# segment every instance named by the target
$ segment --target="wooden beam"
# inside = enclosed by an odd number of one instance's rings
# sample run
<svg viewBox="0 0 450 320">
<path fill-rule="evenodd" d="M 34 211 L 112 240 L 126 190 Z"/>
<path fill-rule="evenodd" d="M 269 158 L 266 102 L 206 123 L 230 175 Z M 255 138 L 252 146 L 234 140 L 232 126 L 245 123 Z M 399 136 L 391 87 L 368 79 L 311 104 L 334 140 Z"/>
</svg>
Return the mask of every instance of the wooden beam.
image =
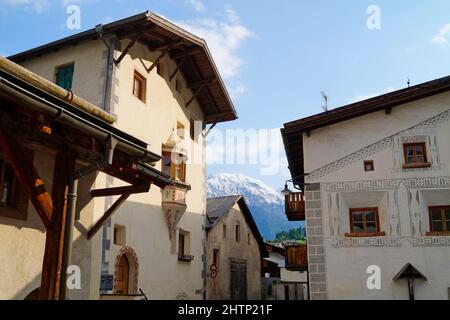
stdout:
<svg viewBox="0 0 450 320">
<path fill-rule="evenodd" d="M 150 47 L 148 47 L 150 51 L 165 51 L 181 45 L 186 41 L 183 39 L 177 39 L 177 40 L 165 42 L 165 43 L 156 47 L 148 46 Z"/>
<path fill-rule="evenodd" d="M 104 224 L 120 207 L 128 198 L 131 194 L 127 193 L 129 194 L 124 194 L 116 201 L 114 203 L 105 213 L 99 220 L 99 221 L 94 224 L 89 230 L 87 234 L 87 238 L 90 240 L 100 229 Z"/>
<path fill-rule="evenodd" d="M 222 119 L 231 115 L 231 112 L 227 113 L 221 113 L 209 115 L 205 117 L 205 121 L 209 122 L 210 121 L 216 121 Z"/>
<path fill-rule="evenodd" d="M 169 51 L 170 50 L 164 50 L 166 51 L 162 52 L 148 69 L 146 67 L 146 71 L 149 73 L 156 67 L 161 60 L 162 59 L 166 56 Z"/>
<path fill-rule="evenodd" d="M 176 75 L 179 71 L 182 65 L 184 64 L 186 57 L 183 57 L 181 61 L 177 63 L 176 69 L 174 71 L 170 76 L 169 79 L 169 81 L 173 81 L 172 80 Z"/>
<path fill-rule="evenodd" d="M 129 186 L 113 188 L 92 190 L 90 193 L 92 198 L 93 197 L 101 197 L 114 196 L 126 194 L 126 193 L 133 194 L 145 193 L 149 191 L 150 187 L 149 183 L 148 185 L 138 186 Z"/>
<path fill-rule="evenodd" d="M 6 158 L 11 164 L 15 174 L 22 188 L 29 198 L 33 205 L 46 228 L 48 228 L 52 219 L 53 211 L 53 202 L 45 186 L 43 181 L 38 174 L 31 159 L 26 154 L 16 140 L 12 138 L 9 134 L 4 131 L 4 128 L 0 128 L 0 147 Z"/>
<path fill-rule="evenodd" d="M 204 50 L 200 47 L 192 47 L 194 48 L 190 48 L 183 51 L 182 53 L 174 54 L 171 55 L 171 58 L 176 60 L 177 59 L 181 58 L 187 55 L 194 55 L 203 51 Z"/>
<path fill-rule="evenodd" d="M 195 91 L 193 95 L 190 100 L 186 103 L 185 107 L 187 108 L 197 97 L 205 86 L 204 84 L 203 86 L 201 86 L 196 90 Z"/>
<path fill-rule="evenodd" d="M 65 225 L 67 214 L 67 196 L 72 177 L 75 170 L 75 156 L 68 153 L 58 153 L 56 156 L 53 176 L 52 195 L 54 205 L 52 218 L 50 227 L 47 230 L 41 280 L 40 299 L 45 300 L 59 300 L 60 286 L 66 284 L 61 284 L 61 273 L 66 271 L 62 269 L 63 246 L 65 235 Z"/>
<path fill-rule="evenodd" d="M 130 42 L 121 54 L 118 59 L 114 59 L 114 63 L 116 66 L 120 64 L 120 63 L 129 51 L 136 43 L 139 39 L 138 36 L 131 41 Z"/>
<path fill-rule="evenodd" d="M 209 78 L 211 79 L 206 79 L 195 82 L 193 82 L 187 85 L 188 88 L 191 89 L 199 88 L 199 87 L 211 85 L 211 84 L 216 82 L 217 80 L 217 78 Z"/>
</svg>

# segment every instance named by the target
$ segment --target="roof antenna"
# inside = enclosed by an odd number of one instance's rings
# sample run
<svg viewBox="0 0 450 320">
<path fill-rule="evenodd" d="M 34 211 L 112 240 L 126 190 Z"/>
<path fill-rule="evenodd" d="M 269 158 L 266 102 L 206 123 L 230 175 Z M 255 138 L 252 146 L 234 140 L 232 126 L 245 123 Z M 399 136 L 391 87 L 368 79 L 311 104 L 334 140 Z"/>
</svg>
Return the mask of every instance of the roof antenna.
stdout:
<svg viewBox="0 0 450 320">
<path fill-rule="evenodd" d="M 321 90 L 321 94 L 324 100 L 325 104 L 323 107 L 322 105 L 322 107 L 325 113 L 326 112 L 328 111 L 328 96 L 322 91 Z"/>
<path fill-rule="evenodd" d="M 409 89 L 411 83 L 410 80 L 410 79 L 408 76 L 407 81 L 407 85 Z"/>
</svg>

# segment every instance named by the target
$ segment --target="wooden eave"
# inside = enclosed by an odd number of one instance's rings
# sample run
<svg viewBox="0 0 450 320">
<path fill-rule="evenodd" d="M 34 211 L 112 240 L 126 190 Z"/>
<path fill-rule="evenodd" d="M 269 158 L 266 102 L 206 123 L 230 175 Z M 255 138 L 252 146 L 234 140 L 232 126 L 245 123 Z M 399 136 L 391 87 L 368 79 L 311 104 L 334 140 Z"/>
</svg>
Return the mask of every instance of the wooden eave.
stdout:
<svg viewBox="0 0 450 320">
<path fill-rule="evenodd" d="M 192 84 L 211 79 L 215 79 L 201 87 L 199 92 L 195 96 L 205 115 L 205 123 L 210 124 L 220 122 L 231 121 L 237 119 L 237 115 L 231 99 L 205 41 L 182 29 L 168 21 L 151 12 L 144 13 L 101 26 L 104 35 L 112 34 L 121 39 L 126 39 L 130 41 L 138 41 L 154 51 L 167 51 L 167 55 L 177 63 L 181 72 L 186 80 L 188 87 Z M 9 57 L 12 61 L 20 63 L 27 59 L 33 58 L 57 50 L 62 47 L 75 45 L 82 41 L 99 39 L 98 29 L 95 28 Z"/>
</svg>

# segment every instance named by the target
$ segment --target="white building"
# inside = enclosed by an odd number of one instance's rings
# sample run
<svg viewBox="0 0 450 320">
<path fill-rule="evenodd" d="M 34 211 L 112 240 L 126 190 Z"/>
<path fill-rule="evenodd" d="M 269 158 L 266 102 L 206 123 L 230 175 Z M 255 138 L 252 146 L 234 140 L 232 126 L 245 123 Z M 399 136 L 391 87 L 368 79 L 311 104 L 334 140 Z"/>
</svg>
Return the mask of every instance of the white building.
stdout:
<svg viewBox="0 0 450 320">
<path fill-rule="evenodd" d="M 450 76 L 363 101 L 285 124 L 282 132 L 294 185 L 305 192 L 292 194 L 287 197 L 286 214 L 294 220 L 306 218 L 308 250 L 308 272 L 312 299 L 408 299 L 410 293 L 416 299 L 449 299 L 450 277 L 450 139 Z M 408 282 L 407 278 L 415 275 L 419 278 Z M 379 273 L 380 279 L 378 288 L 376 278 Z M 409 263 L 409 268 L 402 269 Z"/>
<path fill-rule="evenodd" d="M 205 41 L 152 13 L 146 12 L 141 14 L 94 28 L 86 31 L 13 56 L 8 58 L 27 69 L 21 69 L 6 62 L 2 63 L 2 76 L 14 78 L 22 76 L 21 90 L 5 89 L 0 93 L 10 100 L 17 100 L 25 89 L 34 91 L 34 96 L 21 106 L 26 107 L 37 102 L 59 104 L 71 109 L 80 122 L 88 117 L 85 110 L 77 110 L 79 101 L 89 105 L 88 112 L 98 118 L 92 120 L 94 127 L 105 126 L 108 120 L 108 130 L 116 131 L 131 141 L 131 149 L 138 148 L 144 155 L 128 157 L 126 163 L 116 151 L 111 156 L 115 165 L 105 174 L 104 168 L 80 179 L 79 198 L 74 227 L 72 264 L 81 268 L 81 290 L 70 290 L 69 298 L 78 299 L 121 298 L 133 297 L 142 290 L 150 299 L 201 299 L 206 296 L 206 185 L 205 134 L 209 126 L 236 119 L 236 112 Z M 14 215 L 6 206 L 0 206 L 0 256 L 7 267 L 0 280 L 0 299 L 22 299 L 49 279 L 41 274 L 49 271 L 54 278 L 65 271 L 55 262 L 51 267 L 44 255 L 51 255 L 57 259 L 63 259 L 57 248 L 49 243 L 46 229 L 36 213 L 35 206 L 25 198 L 20 207 L 14 208 Z M 36 168 L 48 190 L 59 173 L 54 167 L 53 154 L 33 149 Z M 83 159 L 90 152 L 102 156 L 98 151 L 110 145 L 115 150 L 115 140 L 99 141 L 93 137 L 82 137 L 87 130 L 78 128 L 78 142 L 89 149 L 77 154 L 77 166 L 84 166 L 94 159 Z M 55 136 L 60 132 L 62 115 L 36 114 L 34 122 L 54 127 L 45 131 Z M 60 286 L 57 280 L 51 280 L 52 289 L 47 293 L 48 283 L 44 285 L 46 298 L 55 299 Z M 123 188 L 124 180 L 133 184 L 133 188 Z M 143 170 L 148 178 L 144 182 L 140 180 Z M 67 142 L 68 136 L 61 135 L 60 139 Z M 14 121 L 21 117 L 15 114 Z M 142 168 L 139 162 L 145 160 Z"/>
</svg>

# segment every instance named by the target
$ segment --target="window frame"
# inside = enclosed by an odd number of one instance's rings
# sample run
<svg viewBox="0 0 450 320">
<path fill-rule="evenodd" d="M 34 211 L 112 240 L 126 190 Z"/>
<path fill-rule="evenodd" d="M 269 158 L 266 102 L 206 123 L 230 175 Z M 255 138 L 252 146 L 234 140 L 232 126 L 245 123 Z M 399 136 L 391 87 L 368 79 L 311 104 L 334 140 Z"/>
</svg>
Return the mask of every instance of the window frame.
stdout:
<svg viewBox="0 0 450 320">
<path fill-rule="evenodd" d="M 147 79 L 141 73 L 136 70 L 134 70 L 133 81 L 133 88 L 132 92 L 133 96 L 140 100 L 141 102 L 146 103 L 147 99 L 146 100 L 147 90 Z M 136 92 L 136 80 L 141 83 L 141 89 L 139 92 L 139 96 Z"/>
<path fill-rule="evenodd" d="M 377 207 L 367 207 L 365 208 L 350 208 L 349 210 L 350 226 L 350 233 L 346 233 L 345 237 L 373 237 L 386 236 L 385 232 L 381 232 L 380 220 L 379 215 L 379 208 Z M 354 229 L 354 217 L 353 213 L 356 212 L 364 212 L 362 213 L 373 211 L 375 212 L 375 216 L 376 232 L 367 232 L 367 222 L 364 213 L 363 215 L 363 219 L 362 221 L 365 228 L 366 229 L 362 232 L 355 232 Z"/>
<path fill-rule="evenodd" d="M 241 239 L 241 235 L 240 224 L 238 223 L 236 223 L 235 228 L 235 237 L 236 243 L 240 243 Z"/>
<path fill-rule="evenodd" d="M 12 190 L 13 196 L 8 201 L 9 203 L 5 205 L 0 204 L 0 217 L 2 217 L 17 220 L 26 221 L 28 216 L 28 204 L 29 200 L 23 191 L 18 180 L 11 163 L 7 160 L 3 154 L 0 148 L 0 158 L 3 163 L 0 169 L 0 190 L 3 190 L 4 168 L 8 163 L 13 171 L 13 185 Z M 30 151 L 31 155 L 33 153 Z"/>
<path fill-rule="evenodd" d="M 185 162 L 183 160 L 183 162 L 179 164 L 175 164 L 172 160 L 172 153 L 174 152 L 168 151 L 163 151 L 162 154 L 162 171 L 165 172 L 166 163 L 165 162 L 166 159 L 170 159 L 170 167 L 169 174 L 171 178 L 182 182 L 186 182 L 187 167 Z M 180 177 L 178 179 L 176 176 L 176 171 L 179 166 L 180 173 Z M 179 157 L 184 157 L 184 155 L 180 154 L 179 153 Z"/>
<path fill-rule="evenodd" d="M 374 172 L 375 170 L 374 161 L 372 160 L 365 160 L 364 163 L 364 171 L 367 172 Z M 371 170 L 368 170 L 367 167 L 369 165 L 371 165 Z"/>
<path fill-rule="evenodd" d="M 431 163 L 428 162 L 428 158 L 427 147 L 426 142 L 415 142 L 411 143 L 403 143 L 403 149 L 404 161 L 403 168 L 407 169 L 408 168 L 417 168 L 430 167 Z M 421 146 L 423 151 L 423 162 L 417 162 L 417 152 L 416 148 L 417 146 Z M 414 156 L 413 154 L 414 162 L 408 162 L 408 159 L 407 148 L 414 147 L 413 149 Z"/>
<path fill-rule="evenodd" d="M 71 62 L 61 65 L 55 67 L 55 84 L 62 88 L 63 89 L 68 91 L 72 91 L 73 87 L 75 70 L 75 62 Z M 70 66 L 72 70 L 71 84 L 69 88 L 64 87 L 59 84 L 59 72 L 60 70 L 69 68 Z"/>
<path fill-rule="evenodd" d="M 447 228 L 447 219 L 445 219 L 445 210 L 450 209 L 450 205 L 440 205 L 438 206 L 430 206 L 428 207 L 429 213 L 429 232 L 427 232 L 427 236 L 439 236 L 446 235 L 450 236 L 450 228 Z M 438 209 L 441 211 L 441 221 L 443 224 L 443 231 L 434 231 L 433 228 L 433 221 L 437 221 L 432 219 L 432 211 Z"/>
</svg>

